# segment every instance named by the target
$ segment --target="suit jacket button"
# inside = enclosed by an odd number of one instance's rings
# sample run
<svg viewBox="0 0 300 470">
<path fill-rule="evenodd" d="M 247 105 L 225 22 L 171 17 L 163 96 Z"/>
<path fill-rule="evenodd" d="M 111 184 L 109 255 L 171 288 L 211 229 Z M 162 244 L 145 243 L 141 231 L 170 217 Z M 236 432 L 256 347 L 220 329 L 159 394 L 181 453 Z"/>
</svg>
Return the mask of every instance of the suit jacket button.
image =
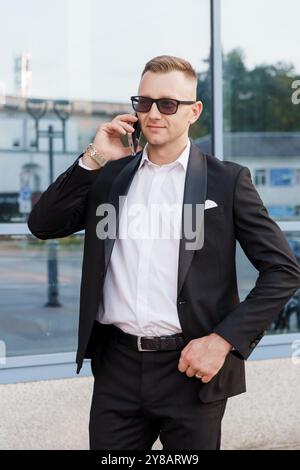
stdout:
<svg viewBox="0 0 300 470">
<path fill-rule="evenodd" d="M 187 303 L 186 302 L 184 299 L 180 298 L 179 300 L 178 298 L 178 303 L 179 305 Z"/>
</svg>

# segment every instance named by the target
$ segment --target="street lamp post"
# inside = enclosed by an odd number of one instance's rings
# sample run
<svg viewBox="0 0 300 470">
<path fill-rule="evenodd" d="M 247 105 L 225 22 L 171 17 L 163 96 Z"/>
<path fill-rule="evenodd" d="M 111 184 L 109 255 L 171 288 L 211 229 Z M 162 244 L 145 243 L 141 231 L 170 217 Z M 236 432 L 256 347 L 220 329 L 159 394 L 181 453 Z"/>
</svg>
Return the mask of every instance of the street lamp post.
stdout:
<svg viewBox="0 0 300 470">
<path fill-rule="evenodd" d="M 47 130 L 39 130 L 39 120 L 46 114 L 47 108 L 47 101 L 39 99 L 28 99 L 26 102 L 26 108 L 30 116 L 35 120 L 36 142 L 35 148 L 37 152 L 39 149 L 39 138 L 48 138 L 49 174 L 49 185 L 54 181 L 53 150 L 53 142 L 54 138 L 63 138 L 63 152 L 66 153 L 66 140 L 65 133 L 66 121 L 69 117 L 71 113 L 71 106 L 69 102 L 65 100 L 57 100 L 53 102 L 53 107 L 55 114 L 59 117 L 62 122 L 62 131 L 55 131 L 52 125 L 49 125 Z M 48 300 L 45 306 L 52 307 L 61 307 L 59 300 L 58 277 L 57 258 L 57 250 L 58 244 L 57 240 L 51 239 L 47 241 L 48 253 Z"/>
<path fill-rule="evenodd" d="M 38 133 L 39 137 L 43 137 L 48 138 L 48 146 L 49 168 L 49 184 L 53 183 L 54 177 L 54 172 L 53 155 L 54 157 L 53 150 L 53 142 L 54 138 L 63 138 L 63 132 L 61 131 L 55 131 L 52 125 L 49 125 L 47 130 L 44 131 L 40 129 Z"/>
<path fill-rule="evenodd" d="M 30 99 L 26 100 L 26 109 L 30 116 L 34 119 L 35 123 L 35 128 L 36 138 L 35 145 L 36 151 L 39 151 L 39 120 L 46 114 L 47 108 L 47 101 L 42 99 Z"/>
<path fill-rule="evenodd" d="M 53 108 L 55 113 L 62 123 L 62 129 L 63 149 L 63 153 L 67 152 L 66 151 L 66 131 L 65 133 L 66 126 L 66 122 L 70 115 L 72 111 L 72 104 L 67 100 L 55 100 L 53 103 Z"/>
</svg>

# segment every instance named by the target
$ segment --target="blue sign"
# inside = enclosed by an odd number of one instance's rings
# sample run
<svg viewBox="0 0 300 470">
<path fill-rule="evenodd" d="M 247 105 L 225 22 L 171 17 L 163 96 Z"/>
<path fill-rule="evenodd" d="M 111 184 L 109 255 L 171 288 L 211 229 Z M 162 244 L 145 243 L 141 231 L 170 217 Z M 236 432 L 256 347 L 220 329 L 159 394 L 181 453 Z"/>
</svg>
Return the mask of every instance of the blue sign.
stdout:
<svg viewBox="0 0 300 470">
<path fill-rule="evenodd" d="M 288 186 L 288 187 L 293 185 L 293 179 L 294 173 L 293 169 L 285 168 L 279 168 L 275 169 L 271 169 L 270 172 L 270 185 L 273 186 Z"/>
<path fill-rule="evenodd" d="M 290 217 L 294 217 L 295 215 L 295 208 L 294 206 L 282 205 L 272 205 L 274 206 L 269 206 L 267 207 L 270 217 L 274 218 L 281 217 L 279 218 Z"/>
<path fill-rule="evenodd" d="M 21 188 L 19 194 L 19 199 L 25 201 L 31 200 L 32 191 L 31 191 L 30 187 L 26 186 L 22 187 Z"/>
<path fill-rule="evenodd" d="M 32 207 L 31 201 L 32 191 L 29 186 L 22 186 L 20 189 L 18 201 L 19 205 L 19 212 L 23 214 L 27 214 L 31 212 L 31 205 Z"/>
</svg>

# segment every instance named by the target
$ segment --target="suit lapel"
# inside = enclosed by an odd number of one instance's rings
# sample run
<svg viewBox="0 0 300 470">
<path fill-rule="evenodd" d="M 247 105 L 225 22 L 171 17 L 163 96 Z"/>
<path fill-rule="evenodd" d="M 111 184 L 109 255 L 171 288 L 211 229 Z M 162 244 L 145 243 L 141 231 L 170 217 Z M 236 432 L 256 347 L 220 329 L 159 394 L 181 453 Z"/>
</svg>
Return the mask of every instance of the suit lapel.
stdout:
<svg viewBox="0 0 300 470">
<path fill-rule="evenodd" d="M 178 280 L 177 295 L 179 296 L 186 276 L 194 255 L 196 249 L 200 249 L 203 247 L 204 235 L 204 206 L 206 198 L 207 178 L 207 166 L 206 157 L 200 151 L 195 144 L 192 143 L 191 146 L 185 181 L 183 202 L 182 221 L 182 235 L 180 240 L 179 249 L 178 276 Z M 184 229 L 184 209 L 188 203 L 192 209 L 193 230 L 195 229 L 196 213 L 196 208 L 198 203 L 197 211 L 199 211 L 197 215 L 202 224 L 202 232 L 197 229 L 198 241 L 195 249 L 188 249 L 189 242 L 194 241 L 189 239 L 188 233 Z M 190 217 L 187 217 L 187 221 L 191 222 Z M 187 226 L 191 226 L 189 222 Z"/>
</svg>

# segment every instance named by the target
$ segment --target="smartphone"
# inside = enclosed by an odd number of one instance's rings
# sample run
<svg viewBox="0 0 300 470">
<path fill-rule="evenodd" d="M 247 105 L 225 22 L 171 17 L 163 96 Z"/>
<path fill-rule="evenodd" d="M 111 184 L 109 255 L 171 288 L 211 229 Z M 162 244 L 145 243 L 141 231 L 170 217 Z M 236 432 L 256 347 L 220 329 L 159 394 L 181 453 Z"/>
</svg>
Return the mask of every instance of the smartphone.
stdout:
<svg viewBox="0 0 300 470">
<path fill-rule="evenodd" d="M 134 132 L 130 134 L 131 133 L 127 134 L 128 139 L 128 143 L 131 149 L 133 157 L 135 154 L 136 156 L 137 149 L 138 147 L 141 130 L 141 129 L 139 121 L 138 119 L 133 125 L 134 129 Z M 137 113 L 133 114 L 137 117 Z"/>
</svg>

